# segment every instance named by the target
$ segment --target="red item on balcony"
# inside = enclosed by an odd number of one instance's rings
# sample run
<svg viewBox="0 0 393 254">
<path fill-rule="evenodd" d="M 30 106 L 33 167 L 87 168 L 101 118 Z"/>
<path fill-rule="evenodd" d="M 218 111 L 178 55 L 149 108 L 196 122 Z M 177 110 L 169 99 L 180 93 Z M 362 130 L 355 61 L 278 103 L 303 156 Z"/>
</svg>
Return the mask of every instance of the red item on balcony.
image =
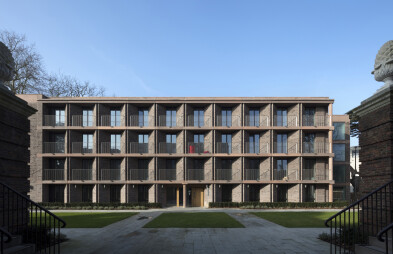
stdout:
<svg viewBox="0 0 393 254">
<path fill-rule="evenodd" d="M 191 145 L 189 147 L 189 153 L 195 153 L 195 146 Z"/>
</svg>

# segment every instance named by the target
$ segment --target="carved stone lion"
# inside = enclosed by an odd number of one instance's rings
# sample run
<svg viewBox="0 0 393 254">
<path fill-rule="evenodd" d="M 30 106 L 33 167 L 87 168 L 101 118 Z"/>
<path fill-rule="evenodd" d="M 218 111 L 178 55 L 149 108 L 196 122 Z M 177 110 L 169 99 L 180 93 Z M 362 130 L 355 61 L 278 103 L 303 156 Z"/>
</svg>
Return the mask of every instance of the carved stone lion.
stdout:
<svg viewBox="0 0 393 254">
<path fill-rule="evenodd" d="M 1 42 L 0 43 L 0 84 L 4 81 L 8 81 L 12 80 L 14 73 L 14 59 L 12 56 L 11 52 L 7 47 L 6 45 Z"/>
<path fill-rule="evenodd" d="M 393 40 L 390 40 L 383 45 L 378 52 L 378 53 L 375 60 L 374 70 L 372 72 L 374 75 L 376 81 L 385 81 L 385 83 L 387 79 L 392 79 L 393 77 Z"/>
</svg>

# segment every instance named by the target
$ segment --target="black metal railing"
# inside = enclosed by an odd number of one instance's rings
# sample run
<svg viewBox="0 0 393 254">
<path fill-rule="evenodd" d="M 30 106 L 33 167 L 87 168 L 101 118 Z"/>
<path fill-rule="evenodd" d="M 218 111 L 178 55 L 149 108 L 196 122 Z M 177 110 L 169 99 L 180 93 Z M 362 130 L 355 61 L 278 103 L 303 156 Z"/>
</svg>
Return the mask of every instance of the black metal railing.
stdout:
<svg viewBox="0 0 393 254">
<path fill-rule="evenodd" d="M 8 231 L 12 235 L 21 235 L 23 243 L 30 243 L 34 245 L 36 253 L 60 253 L 60 244 L 61 240 L 60 235 L 60 228 L 64 228 L 66 226 L 66 222 L 46 209 L 4 183 L 0 183 L 0 204 L 1 210 L 0 223 L 0 227 Z M 4 234 L 2 230 L 2 236 Z"/>
<path fill-rule="evenodd" d="M 1 227 L 0 228 L 0 253 L 3 254 L 4 252 L 4 243 L 8 243 L 12 241 L 12 237 L 10 233 L 5 229 Z M 3 239 L 6 238 L 6 240 Z"/>
<path fill-rule="evenodd" d="M 325 221 L 325 226 L 330 228 L 330 249 L 331 253 L 354 253 L 356 244 L 367 245 L 369 236 L 375 236 L 388 225 L 393 222 L 392 206 L 393 204 L 393 197 L 392 193 L 393 189 L 393 180 L 378 188 L 331 217 Z"/>
<path fill-rule="evenodd" d="M 392 252 L 393 248 L 393 237 L 392 239 L 393 233 L 393 223 L 391 223 L 380 231 L 377 235 L 377 239 L 382 242 L 385 242 L 385 253 L 390 253 Z M 390 246 L 389 247 L 389 243 L 390 241 Z M 390 248 L 390 252 L 389 251 Z M 390 237 L 390 240 L 389 239 Z"/>
</svg>

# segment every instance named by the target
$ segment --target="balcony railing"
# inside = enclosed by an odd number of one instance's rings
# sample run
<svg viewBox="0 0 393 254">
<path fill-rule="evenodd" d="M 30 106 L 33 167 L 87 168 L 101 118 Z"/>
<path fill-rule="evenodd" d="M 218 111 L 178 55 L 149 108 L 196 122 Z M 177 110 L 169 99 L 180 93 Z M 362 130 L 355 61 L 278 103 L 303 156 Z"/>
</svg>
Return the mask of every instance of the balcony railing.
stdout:
<svg viewBox="0 0 393 254">
<path fill-rule="evenodd" d="M 43 153 L 65 153 L 65 143 L 63 142 L 44 142 Z"/>
<path fill-rule="evenodd" d="M 303 169 L 302 172 L 302 180 L 328 180 L 328 176 L 327 173 L 325 169 L 321 170 L 313 169 Z"/>
<path fill-rule="evenodd" d="M 158 126 L 165 127 L 182 127 L 183 125 L 183 119 L 185 119 L 181 116 L 177 116 L 174 118 L 167 117 L 166 115 L 159 115 L 158 122 Z"/>
<path fill-rule="evenodd" d="M 91 169 L 72 169 L 71 172 L 71 179 L 74 180 L 79 180 L 83 181 L 88 180 L 92 180 L 92 175 L 93 170 Z"/>
<path fill-rule="evenodd" d="M 303 153 L 329 153 L 329 143 L 323 142 L 303 142 Z"/>
<path fill-rule="evenodd" d="M 294 127 L 299 126 L 298 117 L 296 116 L 291 116 L 289 115 L 285 117 L 277 116 L 278 115 L 274 116 L 274 126 L 275 126 Z"/>
<path fill-rule="evenodd" d="M 232 154 L 241 153 L 241 144 L 239 143 L 227 143 L 217 142 L 216 145 L 216 153 L 223 153 Z"/>
<path fill-rule="evenodd" d="M 65 126 L 65 119 L 64 117 L 60 117 L 55 115 L 44 115 L 44 119 L 43 126 Z"/>
<path fill-rule="evenodd" d="M 128 180 L 137 180 L 141 181 L 145 180 L 149 180 L 149 169 L 129 169 Z"/>
<path fill-rule="evenodd" d="M 176 145 L 178 144 L 172 143 L 161 142 L 160 144 L 159 142 L 159 152 L 162 153 L 167 153 L 172 154 L 177 152 Z"/>
<path fill-rule="evenodd" d="M 64 180 L 64 169 L 44 169 L 43 172 L 43 180 Z"/>
<path fill-rule="evenodd" d="M 150 127 L 154 126 L 154 117 L 150 116 L 143 116 L 135 115 L 131 115 L 130 118 L 130 126 L 146 127 Z"/>
<path fill-rule="evenodd" d="M 219 115 L 216 118 L 216 126 L 222 127 L 220 126 L 227 127 L 240 127 L 241 125 L 241 117 L 239 116 L 231 116 L 231 117 Z"/>
<path fill-rule="evenodd" d="M 315 116 L 304 115 L 303 117 L 303 121 L 302 125 L 305 126 L 330 126 L 330 117 L 326 115 L 313 115 Z"/>
<path fill-rule="evenodd" d="M 121 170 L 119 169 L 101 169 L 101 180 L 108 180 L 113 181 L 120 180 L 121 178 L 121 173 L 120 175 Z"/>
<path fill-rule="evenodd" d="M 245 121 L 244 126 L 257 127 L 263 127 L 270 126 L 269 116 L 261 116 L 257 117 L 248 115 L 245 116 Z"/>
<path fill-rule="evenodd" d="M 119 126 L 123 126 L 123 118 L 121 117 L 114 117 L 110 115 L 102 115 L 100 119 L 100 126 L 109 126 L 114 127 Z"/>
<path fill-rule="evenodd" d="M 240 180 L 240 174 L 239 176 L 240 170 L 238 169 L 215 169 L 215 180 L 225 180 L 229 181 L 234 180 Z"/>
<path fill-rule="evenodd" d="M 298 143 L 286 143 L 274 142 L 274 150 L 273 148 L 274 153 L 298 153 Z"/>
<path fill-rule="evenodd" d="M 71 126 L 75 126 L 90 127 L 95 126 L 95 117 L 93 116 L 74 115 L 73 115 L 72 114 L 71 121 Z"/>
<path fill-rule="evenodd" d="M 260 169 L 245 169 L 244 172 L 244 180 L 260 180 Z"/>
<path fill-rule="evenodd" d="M 84 154 L 89 153 L 93 153 L 93 148 L 91 145 L 89 148 L 89 144 L 81 142 L 73 142 L 72 145 L 72 153 L 79 153 Z"/>
<path fill-rule="evenodd" d="M 264 154 L 270 153 L 270 144 L 268 143 L 261 143 L 249 142 L 245 142 L 244 151 L 244 153 Z"/>
<path fill-rule="evenodd" d="M 111 145 L 111 142 L 102 142 L 101 145 L 101 153 L 109 153 L 113 154 L 116 153 L 120 153 L 122 152 L 121 149 L 120 145 L 116 146 Z"/>
<path fill-rule="evenodd" d="M 187 115 L 187 117 L 186 126 L 195 127 L 211 127 L 212 125 L 211 117 L 207 116 L 201 117 L 194 117 L 194 115 Z"/>
<path fill-rule="evenodd" d="M 148 143 L 144 143 L 132 142 L 131 141 L 129 149 L 129 153 L 138 153 L 140 154 L 151 153 L 150 148 L 149 150 L 149 145 Z"/>
<path fill-rule="evenodd" d="M 273 180 L 287 180 L 285 181 L 292 180 L 297 180 L 299 179 L 298 172 L 297 170 L 289 173 L 288 170 L 274 169 L 273 172 Z"/>
<path fill-rule="evenodd" d="M 176 169 L 159 169 L 158 172 L 158 176 L 159 180 L 178 180 L 177 178 L 177 174 Z"/>
<path fill-rule="evenodd" d="M 187 146 L 187 153 L 199 153 L 197 154 L 207 153 L 205 154 L 211 153 L 211 149 L 209 145 L 207 144 L 201 143 L 197 143 L 189 142 Z"/>
<path fill-rule="evenodd" d="M 204 169 L 187 169 L 186 181 L 187 180 L 204 180 L 205 176 L 204 178 Z"/>
</svg>

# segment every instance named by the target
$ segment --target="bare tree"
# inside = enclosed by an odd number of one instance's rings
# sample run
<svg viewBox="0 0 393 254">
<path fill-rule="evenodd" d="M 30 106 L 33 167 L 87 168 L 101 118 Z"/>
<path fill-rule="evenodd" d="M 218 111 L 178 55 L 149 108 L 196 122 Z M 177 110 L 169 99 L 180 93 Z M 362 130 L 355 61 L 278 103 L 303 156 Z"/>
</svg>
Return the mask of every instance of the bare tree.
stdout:
<svg viewBox="0 0 393 254">
<path fill-rule="evenodd" d="M 17 94 L 40 93 L 52 97 L 61 97 L 65 96 L 70 97 L 99 96 L 104 96 L 104 88 L 95 86 L 88 81 L 82 82 L 72 76 L 61 74 L 62 73 L 56 74 L 48 75 L 43 66 L 42 57 L 36 50 L 34 44 L 28 44 L 25 35 L 16 34 L 16 33 L 4 30 L 5 31 L 0 31 L 0 39 L 10 50 L 15 61 L 15 73 L 12 81 L 5 82 L 5 85 L 13 92 Z"/>
<path fill-rule="evenodd" d="M 14 75 L 13 80 L 4 83 L 12 92 L 19 94 L 32 93 L 40 93 L 44 90 L 42 81 L 45 76 L 45 72 L 43 67 L 41 55 L 36 51 L 34 44 L 28 44 L 25 35 L 15 34 L 17 33 L 6 31 L 0 31 L 0 39 L 10 50 L 14 59 L 15 63 L 15 71 Z"/>
</svg>

